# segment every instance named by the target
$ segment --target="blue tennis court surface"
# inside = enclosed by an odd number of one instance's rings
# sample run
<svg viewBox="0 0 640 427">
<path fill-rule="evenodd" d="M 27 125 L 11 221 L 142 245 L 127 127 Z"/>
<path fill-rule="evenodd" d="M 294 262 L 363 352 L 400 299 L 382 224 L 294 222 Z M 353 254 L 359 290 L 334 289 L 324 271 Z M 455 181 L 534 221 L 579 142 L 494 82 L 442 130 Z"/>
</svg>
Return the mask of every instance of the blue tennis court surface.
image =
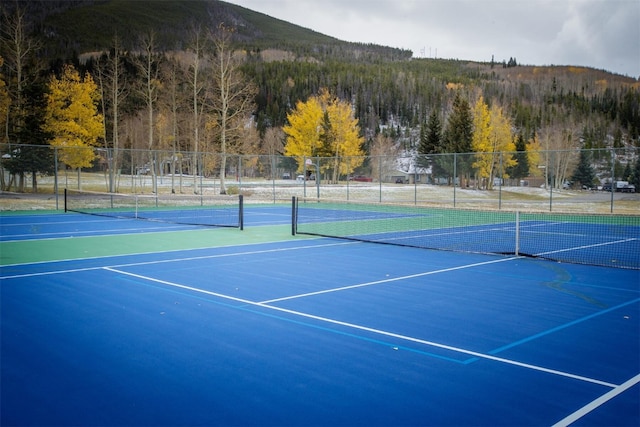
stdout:
<svg viewBox="0 0 640 427">
<path fill-rule="evenodd" d="M 179 228 L 140 221 L 104 219 L 75 214 L 3 216 L 0 277 L 1 334 L 1 425 L 80 425 L 95 426 L 154 425 L 294 426 L 515 425 L 640 426 L 640 270 L 598 267 L 514 256 L 457 253 L 334 239 L 291 236 L 289 207 L 247 207 L 244 231 L 233 229 Z M 24 245 L 53 252 L 31 259 Z M 26 252 L 23 261 L 15 262 L 17 250 Z M 211 244 L 200 245 L 194 235 Z"/>
</svg>

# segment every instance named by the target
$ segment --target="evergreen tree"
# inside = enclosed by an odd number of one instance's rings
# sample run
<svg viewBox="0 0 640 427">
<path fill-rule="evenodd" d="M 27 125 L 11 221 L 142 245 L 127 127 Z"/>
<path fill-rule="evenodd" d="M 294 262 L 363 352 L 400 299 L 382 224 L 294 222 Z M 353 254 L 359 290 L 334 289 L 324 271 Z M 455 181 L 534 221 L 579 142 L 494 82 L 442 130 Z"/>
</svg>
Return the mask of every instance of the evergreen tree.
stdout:
<svg viewBox="0 0 640 427">
<path fill-rule="evenodd" d="M 442 127 L 439 116 L 435 108 L 431 113 L 428 119 L 428 122 L 423 124 L 420 135 L 420 143 L 418 149 L 418 156 L 416 160 L 416 163 L 419 167 L 426 168 L 432 167 L 431 173 L 435 176 L 443 175 L 443 171 L 440 167 L 438 163 L 433 161 L 433 155 L 442 152 L 443 137 L 442 134 Z"/>
<path fill-rule="evenodd" d="M 453 108 L 447 122 L 447 127 L 444 134 L 445 146 L 445 152 L 452 153 L 468 153 L 472 152 L 473 127 L 473 119 L 471 109 L 468 101 L 462 98 L 458 91 L 453 102 Z"/>
<path fill-rule="evenodd" d="M 626 181 L 630 181 L 632 176 L 631 162 L 628 162 L 625 167 L 622 177 L 622 180 Z"/>
<path fill-rule="evenodd" d="M 579 163 L 571 178 L 574 183 L 578 183 L 591 189 L 595 178 L 595 174 L 593 168 L 591 164 L 591 152 L 587 150 L 581 150 L 580 153 Z"/>
<path fill-rule="evenodd" d="M 43 95 L 44 89 L 40 83 L 31 81 L 24 85 L 23 90 L 25 97 L 24 108 L 31 113 L 23 117 L 22 127 L 18 129 L 17 138 L 21 141 L 28 141 L 28 144 L 11 153 L 11 159 L 4 164 L 11 174 L 31 174 L 33 191 L 37 193 L 37 179 L 38 173 L 50 174 L 54 172 L 54 152 L 50 148 L 48 142 L 50 136 L 42 130 L 45 111 L 45 104 Z"/>
<path fill-rule="evenodd" d="M 426 126 L 424 138 L 421 138 L 419 149 L 419 153 L 425 155 L 438 153 L 442 151 L 442 126 L 437 112 L 433 110 L 430 115 Z"/>
<path fill-rule="evenodd" d="M 640 157 L 636 160 L 632 175 L 629 182 L 635 186 L 637 191 L 640 191 Z"/>
<path fill-rule="evenodd" d="M 472 152 L 473 129 L 473 118 L 469 102 L 461 96 L 459 91 L 454 98 L 452 111 L 448 118 L 446 128 L 444 134 L 444 152 L 449 153 L 465 153 L 465 155 L 457 156 L 455 160 L 456 164 L 454 168 L 453 159 L 450 155 L 439 158 L 439 163 L 442 168 L 447 171 L 449 176 L 453 177 L 454 169 L 459 176 L 469 176 L 472 170 L 471 165 L 473 161 L 472 155 L 467 154 Z"/>
</svg>

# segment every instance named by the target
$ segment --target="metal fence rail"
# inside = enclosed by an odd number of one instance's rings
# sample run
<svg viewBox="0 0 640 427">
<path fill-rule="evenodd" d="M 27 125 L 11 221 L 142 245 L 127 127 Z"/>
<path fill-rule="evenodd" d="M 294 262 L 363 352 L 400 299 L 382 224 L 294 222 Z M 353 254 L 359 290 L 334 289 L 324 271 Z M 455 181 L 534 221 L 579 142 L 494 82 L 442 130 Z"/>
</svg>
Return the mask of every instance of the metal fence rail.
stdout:
<svg viewBox="0 0 640 427">
<path fill-rule="evenodd" d="M 633 147 L 614 149 L 543 151 L 527 153 L 527 173 L 516 173 L 509 159 L 522 158 L 523 153 L 502 152 L 498 153 L 439 154 L 427 156 L 409 155 L 389 157 L 343 157 L 339 158 L 309 157 L 296 158 L 277 155 L 244 155 L 164 150 L 95 149 L 91 168 L 73 170 L 63 163 L 71 148 L 54 148 L 45 146 L 2 144 L 0 170 L 2 193 L 52 194 L 50 208 L 60 209 L 60 195 L 64 188 L 131 194 L 159 193 L 180 194 L 243 194 L 247 203 L 287 202 L 293 197 L 340 199 L 351 201 L 412 203 L 418 205 L 430 205 L 503 210 L 572 211 L 635 213 L 640 212 L 640 199 L 632 183 L 640 178 L 636 176 L 639 150 Z M 574 176 L 582 157 L 586 157 L 594 179 L 588 183 L 574 182 Z M 30 173 L 29 159 L 38 158 L 36 174 Z"/>
</svg>

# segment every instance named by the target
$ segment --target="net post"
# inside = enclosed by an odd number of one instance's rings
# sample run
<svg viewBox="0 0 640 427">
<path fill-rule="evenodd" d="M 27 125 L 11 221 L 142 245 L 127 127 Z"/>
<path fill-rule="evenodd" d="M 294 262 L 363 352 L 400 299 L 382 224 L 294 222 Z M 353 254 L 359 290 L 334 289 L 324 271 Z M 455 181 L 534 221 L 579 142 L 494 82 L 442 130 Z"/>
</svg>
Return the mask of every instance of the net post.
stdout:
<svg viewBox="0 0 640 427">
<path fill-rule="evenodd" d="M 67 188 L 64 188 L 64 211 L 65 213 L 68 212 L 67 197 Z"/>
<path fill-rule="evenodd" d="M 243 196 L 241 193 L 239 196 L 239 229 L 242 231 L 244 228 L 244 213 Z"/>
<path fill-rule="evenodd" d="M 295 236 L 296 234 L 297 229 L 296 224 L 297 217 L 296 212 L 297 212 L 296 205 L 297 199 L 294 195 L 292 198 L 292 208 L 291 219 L 292 217 L 291 228 L 292 236 Z"/>
<path fill-rule="evenodd" d="M 515 216 L 515 255 L 519 257 L 520 230 L 520 211 L 516 211 Z"/>
</svg>

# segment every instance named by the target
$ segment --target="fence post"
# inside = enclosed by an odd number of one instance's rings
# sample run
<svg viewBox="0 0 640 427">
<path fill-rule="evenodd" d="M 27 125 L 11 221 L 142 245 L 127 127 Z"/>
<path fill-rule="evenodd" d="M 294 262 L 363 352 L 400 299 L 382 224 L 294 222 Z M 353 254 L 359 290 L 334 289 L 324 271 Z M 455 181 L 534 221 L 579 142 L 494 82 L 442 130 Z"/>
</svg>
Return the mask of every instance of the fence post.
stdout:
<svg viewBox="0 0 640 427">
<path fill-rule="evenodd" d="M 306 191 L 307 171 L 307 159 L 306 155 L 304 156 L 303 157 L 303 198 L 305 198 L 305 200 L 307 196 Z"/>
<path fill-rule="evenodd" d="M 204 182 L 203 184 L 204 166 L 204 153 L 199 153 L 198 159 L 198 163 L 200 163 L 196 166 L 196 170 L 199 175 L 200 181 L 200 191 L 199 191 L 201 206 L 205 205 L 204 204 L 203 193 L 203 188 Z M 221 175 L 225 173 L 225 171 L 221 171 Z"/>
<path fill-rule="evenodd" d="M 499 155 L 500 155 L 499 162 L 499 178 L 498 182 L 499 192 L 499 210 L 501 209 L 501 205 L 502 187 L 504 177 L 503 166 L 503 152 L 501 151 Z"/>
<path fill-rule="evenodd" d="M 453 166 L 453 206 L 456 207 L 456 189 L 457 169 L 457 153 L 454 153 Z"/>
<path fill-rule="evenodd" d="M 320 199 L 320 182 L 321 178 L 320 165 L 320 157 L 316 157 L 316 174 L 315 178 L 316 184 L 316 193 L 317 199 Z"/>
<path fill-rule="evenodd" d="M 273 202 L 275 205 L 276 201 L 276 158 L 275 154 L 270 154 L 271 165 L 272 187 Z"/>
<path fill-rule="evenodd" d="M 611 190 L 610 205 L 610 212 L 613 213 L 614 207 L 614 202 L 615 180 L 615 150 L 613 147 L 611 150 L 611 185 L 610 192 Z"/>
<path fill-rule="evenodd" d="M 56 203 L 56 210 L 60 209 L 59 208 L 58 182 L 58 148 L 54 146 L 54 191 Z M 65 213 L 66 211 L 66 205 L 65 207 Z M 1 172 L 4 173 L 4 171 Z"/>
<path fill-rule="evenodd" d="M 381 204 L 382 200 L 382 156 L 378 156 L 378 166 L 379 172 L 378 170 L 379 180 L 379 201 Z"/>
<path fill-rule="evenodd" d="M 242 155 L 238 155 L 237 177 L 238 181 L 238 192 L 241 193 L 242 189 Z"/>
<path fill-rule="evenodd" d="M 515 230 L 515 255 L 519 257 L 519 253 L 520 233 L 520 212 L 516 210 L 516 214 L 515 220 L 516 224 L 515 225 L 516 229 Z"/>
<path fill-rule="evenodd" d="M 292 235 L 294 236 L 296 235 L 297 227 L 297 198 L 294 196 L 292 196 L 292 212 L 291 216 L 292 220 Z"/>
<path fill-rule="evenodd" d="M 413 168 L 414 166 L 414 205 L 417 205 L 417 186 L 419 174 L 418 171 L 418 165 L 419 161 L 414 160 L 413 163 L 414 163 Z"/>
<path fill-rule="evenodd" d="M 244 198 L 242 194 L 238 194 L 239 202 L 239 228 L 240 230 L 244 230 Z"/>
<path fill-rule="evenodd" d="M 555 168 L 553 152 L 551 152 L 551 160 L 550 165 L 551 169 L 551 173 L 548 172 L 549 166 L 547 169 L 548 176 L 550 180 L 549 187 L 550 190 L 549 195 L 549 209 L 550 213 L 552 210 L 553 188 L 555 184 L 554 174 Z"/>
<path fill-rule="evenodd" d="M 346 181 L 346 200 L 348 201 L 350 200 L 350 196 L 349 191 L 350 190 L 349 183 L 350 183 L 349 179 L 352 174 L 349 170 L 350 169 L 348 166 L 347 170 Z"/>
</svg>

